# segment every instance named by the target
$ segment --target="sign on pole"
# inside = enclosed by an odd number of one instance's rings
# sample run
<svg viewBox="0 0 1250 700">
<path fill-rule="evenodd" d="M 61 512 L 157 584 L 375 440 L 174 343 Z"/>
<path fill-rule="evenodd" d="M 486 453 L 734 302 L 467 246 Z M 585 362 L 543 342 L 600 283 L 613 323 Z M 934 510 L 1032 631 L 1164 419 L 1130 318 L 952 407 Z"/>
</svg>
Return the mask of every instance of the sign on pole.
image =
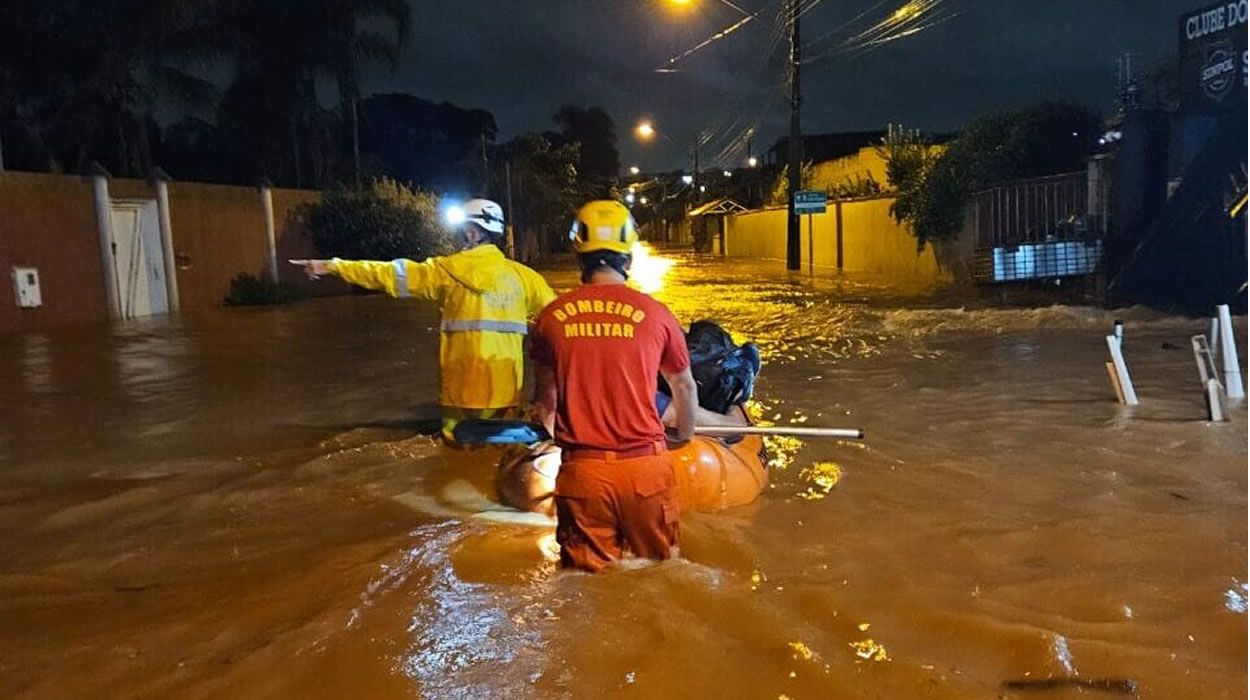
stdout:
<svg viewBox="0 0 1250 700">
<path fill-rule="evenodd" d="M 822 214 L 826 212 L 827 194 L 824 190 L 801 190 L 796 193 L 794 203 L 796 214 Z"/>
</svg>

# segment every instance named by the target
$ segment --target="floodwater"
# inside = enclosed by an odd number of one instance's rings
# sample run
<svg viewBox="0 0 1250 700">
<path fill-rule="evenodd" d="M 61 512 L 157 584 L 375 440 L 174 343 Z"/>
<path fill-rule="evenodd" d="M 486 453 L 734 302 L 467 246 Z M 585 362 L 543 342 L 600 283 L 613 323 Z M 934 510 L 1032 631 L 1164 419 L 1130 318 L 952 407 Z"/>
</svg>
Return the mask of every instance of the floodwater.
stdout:
<svg viewBox="0 0 1250 700">
<path fill-rule="evenodd" d="M 1247 669 L 1247 412 L 1236 407 L 1231 423 L 1207 424 L 1188 340 L 1208 323 L 1144 311 L 1076 308 L 994 309 L 940 290 L 905 289 L 873 277 L 789 275 L 778 267 L 673 256 L 650 259 L 641 280 L 685 322 L 712 317 L 765 351 L 756 414 L 768 420 L 865 429 L 866 442 L 773 441 L 772 486 L 750 507 L 683 515 L 683 557 L 657 566 L 624 566 L 596 576 L 560 572 L 551 561 L 551 523 L 519 519 L 489 502 L 495 452 L 449 450 L 421 434 L 436 416 L 436 315 L 425 305 L 377 297 L 346 297 L 121 326 L 0 337 L 0 698 L 188 698 L 1076 698 L 1245 698 Z M 1126 320 L 1125 351 L 1142 403 L 1131 410 L 1116 404 L 1105 372 L 1105 335 L 1116 317 Z M 557 287 L 575 283 L 567 269 L 552 274 Z"/>
</svg>

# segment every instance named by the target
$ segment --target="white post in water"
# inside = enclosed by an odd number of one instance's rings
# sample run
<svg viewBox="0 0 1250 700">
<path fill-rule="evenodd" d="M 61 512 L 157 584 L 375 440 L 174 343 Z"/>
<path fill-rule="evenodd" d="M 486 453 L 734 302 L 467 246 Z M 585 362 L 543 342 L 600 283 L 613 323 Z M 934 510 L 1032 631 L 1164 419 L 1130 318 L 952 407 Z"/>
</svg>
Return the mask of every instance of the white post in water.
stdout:
<svg viewBox="0 0 1250 700">
<path fill-rule="evenodd" d="M 1139 402 L 1122 354 L 1120 340 L 1114 335 L 1107 335 L 1106 340 L 1112 359 L 1112 363 L 1115 374 L 1115 378 L 1118 382 L 1125 405 L 1136 406 Z"/>
<path fill-rule="evenodd" d="M 1219 317 L 1220 343 L 1220 355 L 1222 359 L 1225 379 L 1224 384 L 1228 397 L 1232 399 L 1242 399 L 1246 397 L 1239 366 L 1239 360 L 1236 348 L 1229 306 L 1225 304 L 1217 307 Z"/>
<path fill-rule="evenodd" d="M 260 191 L 263 212 L 265 231 L 266 270 L 269 281 L 278 284 L 278 271 L 276 251 L 276 230 L 275 226 L 271 184 L 266 181 L 261 184 Z"/>
<path fill-rule="evenodd" d="M 173 243 L 168 187 L 169 176 L 160 168 L 154 168 L 151 174 L 151 178 L 156 192 L 160 235 L 164 266 L 166 287 L 169 313 L 178 313 L 180 306 L 175 258 Z"/>
<path fill-rule="evenodd" d="M 109 174 L 99 164 L 93 164 L 88 172 L 92 178 L 92 182 L 98 234 L 105 287 L 106 305 L 110 319 L 121 319 L 120 295 L 115 264 L 115 248 L 111 222 L 111 201 L 108 182 Z"/>
<path fill-rule="evenodd" d="M 1207 338 L 1208 345 L 1213 358 L 1218 358 L 1219 354 L 1219 348 L 1221 344 L 1221 339 L 1219 335 L 1219 320 L 1217 315 L 1210 318 L 1210 329 Z"/>
<path fill-rule="evenodd" d="M 1217 376 L 1218 371 L 1206 336 L 1202 335 L 1191 336 L 1191 342 L 1208 413 L 1208 419 L 1212 421 L 1222 421 L 1227 420 L 1227 414 L 1224 391 Z"/>
</svg>

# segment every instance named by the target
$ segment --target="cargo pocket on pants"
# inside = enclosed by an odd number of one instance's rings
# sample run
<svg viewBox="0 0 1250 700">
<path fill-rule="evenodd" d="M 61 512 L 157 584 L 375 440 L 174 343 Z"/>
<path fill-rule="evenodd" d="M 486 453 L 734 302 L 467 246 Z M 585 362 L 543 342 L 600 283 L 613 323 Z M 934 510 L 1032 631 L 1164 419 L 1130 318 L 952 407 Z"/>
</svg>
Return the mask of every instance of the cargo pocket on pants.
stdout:
<svg viewBox="0 0 1250 700">
<path fill-rule="evenodd" d="M 641 499 L 646 499 L 661 494 L 675 486 L 675 478 L 671 470 L 656 470 L 649 473 L 642 474 L 635 477 L 634 482 L 635 494 Z"/>
<path fill-rule="evenodd" d="M 632 515 L 635 520 L 632 526 L 640 533 L 645 533 L 646 552 L 635 552 L 647 557 L 661 559 L 667 557 L 677 538 L 680 510 L 675 491 L 675 476 L 671 469 L 656 469 L 635 477 L 634 484 L 636 507 Z"/>
</svg>

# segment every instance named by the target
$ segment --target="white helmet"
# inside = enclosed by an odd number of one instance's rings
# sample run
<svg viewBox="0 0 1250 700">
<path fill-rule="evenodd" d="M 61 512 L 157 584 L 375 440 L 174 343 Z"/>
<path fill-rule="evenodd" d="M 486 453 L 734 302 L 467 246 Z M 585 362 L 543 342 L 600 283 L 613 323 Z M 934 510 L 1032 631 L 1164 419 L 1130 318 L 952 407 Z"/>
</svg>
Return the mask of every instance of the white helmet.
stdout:
<svg viewBox="0 0 1250 700">
<path fill-rule="evenodd" d="M 499 235 L 505 233 L 503 209 L 497 202 L 485 199 L 470 199 L 463 206 L 465 221 L 474 223 L 488 233 Z"/>
</svg>

